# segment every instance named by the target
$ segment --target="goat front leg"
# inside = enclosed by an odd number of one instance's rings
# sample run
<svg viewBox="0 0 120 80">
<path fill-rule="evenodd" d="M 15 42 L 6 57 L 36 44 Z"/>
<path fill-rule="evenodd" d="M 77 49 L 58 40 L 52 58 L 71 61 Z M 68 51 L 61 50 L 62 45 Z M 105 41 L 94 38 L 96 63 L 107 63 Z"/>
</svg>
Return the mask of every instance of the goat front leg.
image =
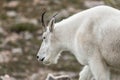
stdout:
<svg viewBox="0 0 120 80">
<path fill-rule="evenodd" d="M 81 71 L 79 75 L 80 75 L 79 80 L 94 80 L 93 77 L 92 73 L 91 72 L 90 68 L 87 64 L 86 67 L 85 65 L 82 71 Z"/>
<path fill-rule="evenodd" d="M 80 75 L 79 80 L 95 80 L 92 74 L 89 66 L 87 65 L 85 66 L 84 67 L 82 71 L 81 71 L 79 75 Z M 113 68 L 110 68 L 111 77 L 109 78 L 112 80 L 120 80 L 120 71 Z"/>
<path fill-rule="evenodd" d="M 110 80 L 110 73 L 109 69 L 105 63 L 105 62 L 102 58 L 99 52 L 97 51 L 96 50 L 94 54 L 93 52 L 93 54 L 89 60 L 89 62 L 88 62 L 90 67 L 91 73 L 92 71 L 93 76 L 95 79 L 96 80 Z"/>
</svg>

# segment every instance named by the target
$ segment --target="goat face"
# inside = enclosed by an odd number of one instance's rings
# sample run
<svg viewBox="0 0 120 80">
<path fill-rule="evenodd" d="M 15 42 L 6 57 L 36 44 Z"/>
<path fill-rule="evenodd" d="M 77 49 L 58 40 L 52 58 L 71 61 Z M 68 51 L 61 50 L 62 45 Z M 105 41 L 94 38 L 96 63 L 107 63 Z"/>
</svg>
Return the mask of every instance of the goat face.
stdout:
<svg viewBox="0 0 120 80">
<path fill-rule="evenodd" d="M 54 23 L 55 19 L 54 18 L 52 19 L 51 20 L 48 25 L 46 30 L 43 34 L 42 36 L 43 40 L 43 41 L 40 48 L 38 53 L 37 56 L 37 57 L 39 61 L 43 61 L 44 64 L 52 64 L 50 63 L 54 64 L 58 62 L 57 61 L 59 56 L 59 54 L 61 50 L 60 49 L 60 45 L 59 40 L 58 40 L 54 30 Z"/>
</svg>

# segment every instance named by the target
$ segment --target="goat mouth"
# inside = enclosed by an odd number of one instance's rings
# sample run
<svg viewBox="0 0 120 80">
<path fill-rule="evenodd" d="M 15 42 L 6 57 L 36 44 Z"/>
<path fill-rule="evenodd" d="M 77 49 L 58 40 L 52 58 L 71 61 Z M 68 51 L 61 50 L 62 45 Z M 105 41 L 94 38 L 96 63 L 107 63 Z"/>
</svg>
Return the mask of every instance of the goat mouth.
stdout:
<svg viewBox="0 0 120 80">
<path fill-rule="evenodd" d="M 43 61 L 44 61 L 45 57 L 44 57 L 40 60 Z"/>
</svg>

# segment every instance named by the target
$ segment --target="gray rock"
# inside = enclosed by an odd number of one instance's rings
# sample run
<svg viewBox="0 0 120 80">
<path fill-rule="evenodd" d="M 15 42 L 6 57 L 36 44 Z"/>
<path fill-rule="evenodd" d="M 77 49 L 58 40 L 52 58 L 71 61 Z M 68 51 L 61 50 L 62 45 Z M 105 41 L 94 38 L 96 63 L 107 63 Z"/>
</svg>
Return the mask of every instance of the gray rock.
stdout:
<svg viewBox="0 0 120 80">
<path fill-rule="evenodd" d="M 69 11 L 68 11 L 64 9 L 63 8 L 60 12 L 61 15 L 65 17 L 68 17 L 70 15 Z"/>
<path fill-rule="evenodd" d="M 7 35 L 7 33 L 4 29 L 4 27 L 3 29 L 0 25 L 0 34 Z"/>
<path fill-rule="evenodd" d="M 44 4 L 44 5 L 49 3 L 49 1 L 45 0 L 33 0 L 33 5 Z"/>
<path fill-rule="evenodd" d="M 39 79 L 40 75 L 36 73 L 32 74 L 32 75 L 30 79 L 31 80 L 41 80 Z"/>
<path fill-rule="evenodd" d="M 20 15 L 19 14 L 16 18 L 16 23 L 28 23 L 29 21 L 30 20 L 25 17 Z"/>
<path fill-rule="evenodd" d="M 36 19 L 30 19 L 29 23 L 31 23 L 35 25 L 38 25 L 38 20 Z"/>
<path fill-rule="evenodd" d="M 84 5 L 89 8 L 100 5 L 103 5 L 105 3 L 102 1 L 96 1 L 86 0 L 88 1 L 84 1 Z"/>
<path fill-rule="evenodd" d="M 24 39 L 27 40 L 34 38 L 33 37 L 33 35 L 29 32 L 26 31 L 24 34 Z"/>
<path fill-rule="evenodd" d="M 25 17 L 20 15 L 20 13 L 16 18 L 16 23 L 30 23 L 36 25 L 38 25 L 38 20 L 33 18 L 31 19 Z"/>
<path fill-rule="evenodd" d="M 4 4 L 3 7 L 12 8 L 16 8 L 19 4 L 20 2 L 17 0 L 15 1 L 11 1 L 7 3 Z"/>
<path fill-rule="evenodd" d="M 71 13 L 77 13 L 79 11 L 73 7 L 68 7 L 67 10 Z"/>
<path fill-rule="evenodd" d="M 6 63 L 10 61 L 11 59 L 11 52 L 7 50 L 3 51 L 1 51 L 0 54 L 0 63 Z"/>
<path fill-rule="evenodd" d="M 13 48 L 12 51 L 13 54 L 19 54 L 19 55 L 23 53 L 22 48 Z"/>
<path fill-rule="evenodd" d="M 15 78 L 11 77 L 7 74 L 3 75 L 5 76 L 0 76 L 0 80 L 17 80 Z"/>
<path fill-rule="evenodd" d="M 4 39 L 4 43 L 11 42 L 15 43 L 17 40 L 22 39 L 22 36 L 15 33 L 14 33 L 7 35 L 8 36 Z"/>
<path fill-rule="evenodd" d="M 16 17 L 17 15 L 18 14 L 14 11 L 10 11 L 6 12 L 6 15 L 9 17 Z"/>
</svg>

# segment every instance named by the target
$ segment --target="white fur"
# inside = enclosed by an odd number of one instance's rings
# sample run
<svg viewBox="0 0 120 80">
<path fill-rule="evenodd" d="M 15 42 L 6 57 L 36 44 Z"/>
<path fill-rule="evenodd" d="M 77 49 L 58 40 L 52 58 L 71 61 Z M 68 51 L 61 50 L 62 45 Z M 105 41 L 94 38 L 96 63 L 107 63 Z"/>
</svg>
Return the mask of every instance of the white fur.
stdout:
<svg viewBox="0 0 120 80">
<path fill-rule="evenodd" d="M 42 35 L 46 37 L 46 40 L 44 40 L 38 53 L 39 58 L 40 56 L 39 60 L 44 57 L 45 57 L 43 63 L 48 64 L 53 63 L 57 63 L 58 56 L 61 51 L 66 51 L 64 50 L 70 51 L 74 54 L 77 59 L 82 65 L 85 65 L 89 68 L 84 68 L 81 74 L 82 78 L 82 79 L 79 80 L 86 80 L 87 78 L 86 74 L 90 74 L 87 76 L 92 76 L 96 79 L 94 80 L 111 80 L 111 76 L 112 74 L 110 68 L 111 67 L 118 70 L 120 69 L 120 11 L 116 9 L 106 6 L 98 6 L 78 13 L 51 26 L 51 22 L 48 26 L 47 31 Z M 50 29 L 53 28 L 53 32 L 50 32 Z"/>
</svg>

